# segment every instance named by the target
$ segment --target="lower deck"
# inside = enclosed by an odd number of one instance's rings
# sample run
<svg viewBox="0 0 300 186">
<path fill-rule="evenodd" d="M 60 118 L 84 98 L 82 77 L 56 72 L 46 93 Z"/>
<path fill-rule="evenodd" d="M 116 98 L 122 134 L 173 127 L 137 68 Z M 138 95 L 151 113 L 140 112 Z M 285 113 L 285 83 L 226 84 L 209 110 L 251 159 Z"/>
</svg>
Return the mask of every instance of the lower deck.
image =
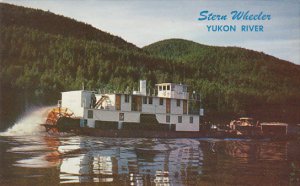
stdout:
<svg viewBox="0 0 300 186">
<path fill-rule="evenodd" d="M 107 110 L 93 109 L 84 109 L 84 116 L 81 123 L 82 128 L 85 124 L 85 126 L 90 128 L 111 129 L 130 129 L 141 128 L 146 130 L 150 130 L 175 131 L 199 131 L 199 115 L 194 115 L 182 114 L 184 115 L 176 114 L 166 114 L 162 113 L 152 114 L 146 114 L 139 112 L 127 112 Z"/>
</svg>

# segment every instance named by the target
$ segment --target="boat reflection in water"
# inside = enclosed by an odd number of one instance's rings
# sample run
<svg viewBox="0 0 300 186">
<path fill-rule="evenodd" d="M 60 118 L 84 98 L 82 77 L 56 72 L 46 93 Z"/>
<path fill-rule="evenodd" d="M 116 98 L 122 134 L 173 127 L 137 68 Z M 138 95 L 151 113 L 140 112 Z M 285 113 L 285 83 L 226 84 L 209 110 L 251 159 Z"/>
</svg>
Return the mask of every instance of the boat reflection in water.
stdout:
<svg viewBox="0 0 300 186">
<path fill-rule="evenodd" d="M 21 178 L 28 183 L 33 183 L 30 177 L 30 170 L 33 172 L 40 170 L 36 179 L 43 181 L 47 178 L 49 183 L 57 184 L 60 183 L 108 183 L 114 185 L 228 185 L 243 185 L 247 183 L 251 185 L 288 185 L 291 171 L 291 163 L 293 162 L 297 168 L 300 166 L 300 153 L 297 147 L 299 147 L 299 141 L 277 141 L 277 142 L 257 140 L 219 139 L 142 139 L 120 138 L 102 138 L 78 136 L 41 136 L 32 138 L 10 138 L 11 146 L 7 152 L 10 155 L 19 154 L 13 165 L 16 173 L 24 171 L 29 176 Z M 15 182 L 15 180 L 7 180 L 7 183 L 19 184 L 24 182 Z M 14 171 L 8 171 L 7 174 L 12 173 L 11 177 L 14 177 Z M 40 173 L 47 170 L 50 172 Z M 2 157 L 11 157 L 6 155 Z M 46 177 L 42 177 L 44 173 Z"/>
<path fill-rule="evenodd" d="M 236 141 L 226 141 L 225 144 L 225 153 L 242 162 L 248 163 L 254 160 L 287 160 L 287 142 L 273 142 L 265 141 L 267 142 L 262 141 L 259 143 L 249 143 L 249 141 L 242 141 L 238 140 Z M 223 149 L 219 145 L 218 149 Z"/>
<path fill-rule="evenodd" d="M 62 154 L 62 161 L 60 165 L 60 183 L 89 182 L 109 182 L 136 185 L 142 185 L 146 183 L 166 184 L 175 183 L 181 184 L 185 177 L 193 175 L 196 176 L 201 174 L 201 170 L 203 157 L 199 141 L 188 139 L 167 140 L 162 143 L 158 140 L 152 139 L 111 139 L 81 138 L 77 148 L 73 148 L 73 151 L 63 153 L 65 144 L 62 141 L 62 146 L 58 147 L 59 154 Z M 73 154 L 75 149 L 80 149 L 77 155 Z"/>
</svg>

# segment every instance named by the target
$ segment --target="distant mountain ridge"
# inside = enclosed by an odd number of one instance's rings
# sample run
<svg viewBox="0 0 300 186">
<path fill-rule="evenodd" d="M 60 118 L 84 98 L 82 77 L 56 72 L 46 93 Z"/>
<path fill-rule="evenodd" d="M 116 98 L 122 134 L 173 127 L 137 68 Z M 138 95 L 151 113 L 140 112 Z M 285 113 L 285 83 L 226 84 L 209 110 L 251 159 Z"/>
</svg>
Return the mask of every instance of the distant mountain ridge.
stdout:
<svg viewBox="0 0 300 186">
<path fill-rule="evenodd" d="M 249 53 L 247 55 L 251 55 L 255 54 L 261 56 L 269 57 L 269 59 L 274 58 L 271 60 L 275 61 L 279 61 L 282 62 L 291 63 L 292 65 L 299 66 L 299 65 L 288 61 L 277 58 L 273 56 L 256 51 L 239 47 L 235 47 L 231 46 L 227 47 L 219 46 L 213 46 L 201 44 L 193 41 L 177 38 L 170 38 L 172 39 L 167 39 L 156 42 L 143 47 L 143 49 L 151 53 L 154 53 L 162 57 L 176 60 L 181 57 L 183 57 L 187 58 L 191 55 L 193 55 L 196 53 L 202 52 L 202 53 L 209 49 L 220 50 L 232 50 L 231 53 L 237 55 L 236 51 L 234 50 L 238 50 Z M 171 51 L 172 55 L 169 55 Z M 233 57 L 235 56 L 230 56 Z"/>
<path fill-rule="evenodd" d="M 157 42 L 142 48 L 137 47 L 121 38 L 111 35 L 86 24 L 61 16 L 49 12 L 0 3 L 0 21 L 1 25 L 0 36 L 0 106 L 5 105 L 5 109 L 1 109 L 1 120 L 6 120 L 17 117 L 11 114 L 21 112 L 28 103 L 43 104 L 53 104 L 59 97 L 61 91 L 80 89 L 84 82 L 86 89 L 102 89 L 121 92 L 137 89 L 138 79 L 146 79 L 148 88 L 153 92 L 154 83 L 165 82 L 184 83 L 190 85 L 189 90 L 201 93 L 202 105 L 205 109 L 205 120 L 228 120 L 238 116 L 251 116 L 265 120 L 293 122 L 300 121 L 300 66 L 259 52 L 236 47 L 222 47 L 208 46 L 181 39 L 170 39 Z"/>
</svg>

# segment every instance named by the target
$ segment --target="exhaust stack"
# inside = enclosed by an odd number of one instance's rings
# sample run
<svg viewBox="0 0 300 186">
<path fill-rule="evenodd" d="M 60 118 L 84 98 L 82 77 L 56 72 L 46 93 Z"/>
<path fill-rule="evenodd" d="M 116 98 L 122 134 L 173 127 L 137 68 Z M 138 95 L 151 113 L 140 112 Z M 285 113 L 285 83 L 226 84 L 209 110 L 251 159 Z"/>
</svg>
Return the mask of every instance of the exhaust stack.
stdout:
<svg viewBox="0 0 300 186">
<path fill-rule="evenodd" d="M 146 88 L 146 80 L 140 80 L 140 93 L 141 95 L 145 95 L 146 96 L 147 95 Z"/>
</svg>

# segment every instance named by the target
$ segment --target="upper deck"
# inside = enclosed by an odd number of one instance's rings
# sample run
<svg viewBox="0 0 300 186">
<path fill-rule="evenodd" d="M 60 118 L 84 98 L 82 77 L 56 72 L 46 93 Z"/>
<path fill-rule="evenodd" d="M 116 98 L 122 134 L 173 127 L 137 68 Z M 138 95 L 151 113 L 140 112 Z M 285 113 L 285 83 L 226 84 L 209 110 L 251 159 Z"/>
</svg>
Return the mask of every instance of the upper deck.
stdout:
<svg viewBox="0 0 300 186">
<path fill-rule="evenodd" d="M 95 109 L 115 111 L 124 111 L 128 112 L 133 111 L 137 111 L 143 113 L 150 113 L 152 114 L 157 113 L 180 114 L 187 114 L 192 113 L 199 114 L 200 101 L 194 92 L 190 97 L 187 89 L 187 85 L 178 84 L 172 83 L 164 83 L 156 84 L 156 88 L 155 93 L 151 94 L 146 91 L 146 81 L 142 80 L 140 83 L 140 87 L 138 91 L 129 92 L 127 93 L 116 93 L 118 92 L 110 93 L 97 93 L 93 91 L 82 90 L 74 91 L 62 92 L 61 106 L 68 108 L 72 110 L 76 116 L 81 117 L 83 116 L 83 109 Z"/>
</svg>

